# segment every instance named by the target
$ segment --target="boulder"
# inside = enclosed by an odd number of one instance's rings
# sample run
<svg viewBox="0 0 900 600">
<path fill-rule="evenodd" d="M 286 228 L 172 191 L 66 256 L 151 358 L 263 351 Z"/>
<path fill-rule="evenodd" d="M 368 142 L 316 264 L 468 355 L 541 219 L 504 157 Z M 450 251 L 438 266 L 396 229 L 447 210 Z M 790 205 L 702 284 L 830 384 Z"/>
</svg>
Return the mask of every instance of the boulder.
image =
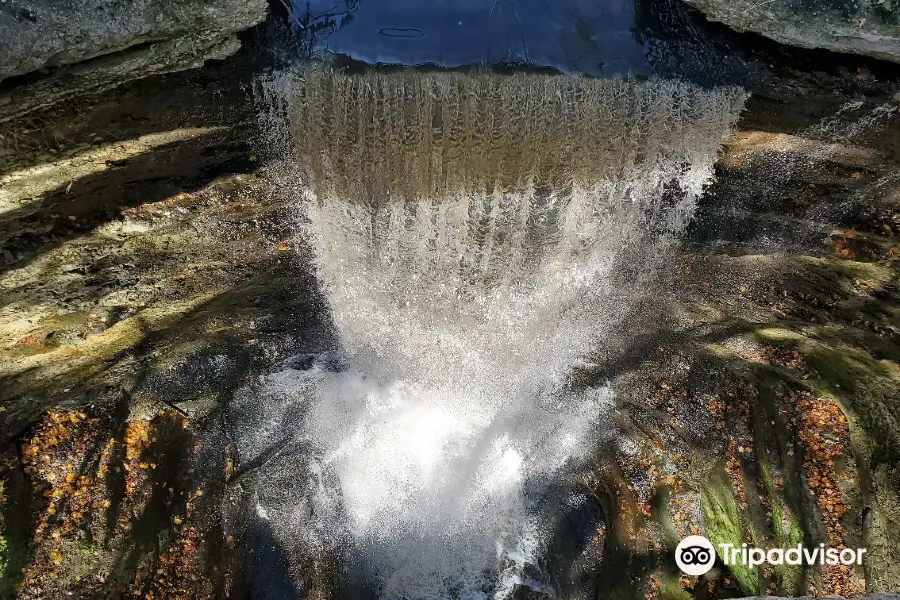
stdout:
<svg viewBox="0 0 900 600">
<path fill-rule="evenodd" d="M 711 20 L 720 22 L 738 31 L 757 33 L 781 43 L 805 48 L 864 55 L 900 63 L 900 0 L 684 0 Z"/>
<path fill-rule="evenodd" d="M 129 80 L 198 66 L 208 59 L 223 59 L 241 47 L 235 33 L 251 27 L 265 19 L 267 0 L 181 0 L 177 2 L 160 0 L 1 0 L 0 8 L 0 122 L 78 94 L 104 90 Z"/>
</svg>

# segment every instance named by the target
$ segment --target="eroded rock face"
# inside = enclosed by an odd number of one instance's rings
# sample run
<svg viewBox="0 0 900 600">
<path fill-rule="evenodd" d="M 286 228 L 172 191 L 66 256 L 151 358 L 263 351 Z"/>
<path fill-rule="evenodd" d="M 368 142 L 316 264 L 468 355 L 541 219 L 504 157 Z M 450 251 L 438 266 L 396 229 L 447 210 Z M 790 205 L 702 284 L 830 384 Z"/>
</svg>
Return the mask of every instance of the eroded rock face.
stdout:
<svg viewBox="0 0 900 600">
<path fill-rule="evenodd" d="M 199 0 L 168 2 L 164 0 L 5 0 L 0 6 L 0 120 L 4 120 L 77 94 L 103 90 L 123 82 L 159 73 L 181 70 L 198 66 L 208 59 L 221 59 L 235 52 L 241 46 L 235 34 L 263 21 L 266 10 L 266 0 L 225 0 L 214 2 Z M 34 74 L 17 82 L 13 77 Z"/>
<path fill-rule="evenodd" d="M 896 0 L 684 0 L 690 5 L 702 12 L 711 20 L 719 22 L 739 31 L 758 33 L 781 43 L 807 48 L 864 55 L 900 63 L 900 2 Z"/>
</svg>

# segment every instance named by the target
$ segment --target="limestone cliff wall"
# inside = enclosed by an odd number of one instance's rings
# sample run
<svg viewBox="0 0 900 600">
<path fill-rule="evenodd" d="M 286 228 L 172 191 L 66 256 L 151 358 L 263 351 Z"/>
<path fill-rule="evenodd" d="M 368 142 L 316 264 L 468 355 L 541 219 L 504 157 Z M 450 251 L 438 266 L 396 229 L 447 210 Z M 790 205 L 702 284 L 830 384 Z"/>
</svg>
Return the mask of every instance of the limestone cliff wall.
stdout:
<svg viewBox="0 0 900 600">
<path fill-rule="evenodd" d="M 207 59 L 221 59 L 235 52 L 240 46 L 236 33 L 251 27 L 265 19 L 267 0 L 62 0 L 6 0 L 0 4 L 0 120 L 4 120 L 85 92 L 100 91 L 132 79 L 199 66 Z"/>
</svg>

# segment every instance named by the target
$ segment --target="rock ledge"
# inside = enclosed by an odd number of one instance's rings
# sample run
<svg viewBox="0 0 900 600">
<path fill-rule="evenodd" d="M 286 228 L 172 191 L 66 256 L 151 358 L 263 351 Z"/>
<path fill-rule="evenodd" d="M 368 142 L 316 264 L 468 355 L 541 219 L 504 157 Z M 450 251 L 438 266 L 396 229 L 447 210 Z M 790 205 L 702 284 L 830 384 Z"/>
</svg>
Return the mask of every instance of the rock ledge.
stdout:
<svg viewBox="0 0 900 600">
<path fill-rule="evenodd" d="M 151 75 L 196 67 L 208 59 L 223 59 L 241 47 L 235 33 L 253 26 L 265 19 L 267 0 L 187 0 L 176 2 L 161 0 L 7 0 L 0 4 L 0 99 L 0 122 L 75 95 L 103 90 L 127 81 Z"/>
<path fill-rule="evenodd" d="M 895 0 L 836 0 L 829 2 L 819 2 L 815 0 L 684 0 L 713 21 L 720 22 L 740 32 L 753 32 L 785 44 L 811 49 L 822 49 L 837 52 L 863 55 L 900 63 L 900 8 Z"/>
</svg>

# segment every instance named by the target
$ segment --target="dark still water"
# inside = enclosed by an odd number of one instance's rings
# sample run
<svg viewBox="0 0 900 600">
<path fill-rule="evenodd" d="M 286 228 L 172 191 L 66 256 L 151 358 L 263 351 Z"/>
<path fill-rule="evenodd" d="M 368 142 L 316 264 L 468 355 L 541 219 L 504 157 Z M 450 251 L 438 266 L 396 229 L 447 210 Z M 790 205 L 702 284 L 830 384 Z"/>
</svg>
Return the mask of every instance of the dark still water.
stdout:
<svg viewBox="0 0 900 600">
<path fill-rule="evenodd" d="M 339 2 L 349 21 L 321 40 L 321 48 L 371 63 L 432 64 L 451 67 L 483 62 L 519 62 L 597 75 L 612 72 L 640 72 L 644 70 L 644 46 L 635 36 L 634 3 L 630 0 L 496 0 L 448 0 L 433 2 L 417 0 L 362 0 L 358 2 Z M 314 0 L 310 4 L 311 14 L 323 16 L 334 13 L 335 0 Z"/>
<path fill-rule="evenodd" d="M 742 71 L 742 62 L 697 30 L 706 26 L 703 18 L 670 1 L 622 0 L 441 0 L 426 2 L 419 0 L 292 0 L 292 20 L 306 41 L 304 45 L 315 54 L 342 55 L 368 64 L 433 65 L 448 68 L 481 64 L 505 64 L 553 68 L 565 73 L 602 77 L 675 76 L 712 84 L 733 83 Z"/>
</svg>

